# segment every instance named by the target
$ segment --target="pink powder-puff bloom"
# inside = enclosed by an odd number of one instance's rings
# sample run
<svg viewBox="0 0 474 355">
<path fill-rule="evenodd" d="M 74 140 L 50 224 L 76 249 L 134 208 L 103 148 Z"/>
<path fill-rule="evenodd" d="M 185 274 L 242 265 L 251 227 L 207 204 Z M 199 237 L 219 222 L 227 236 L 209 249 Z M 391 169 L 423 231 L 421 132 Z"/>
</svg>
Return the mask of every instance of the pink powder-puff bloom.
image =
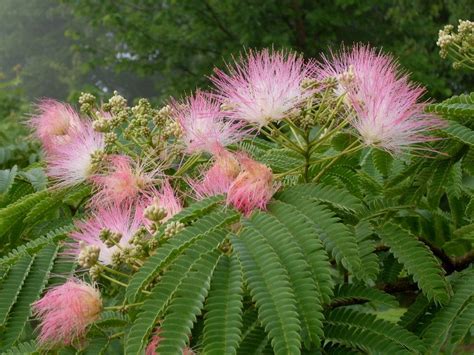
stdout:
<svg viewBox="0 0 474 355">
<path fill-rule="evenodd" d="M 231 119 L 226 118 L 220 108 L 220 103 L 209 95 L 198 90 L 194 95 L 189 97 L 182 103 L 172 102 L 172 116 L 179 124 L 183 133 L 182 139 L 186 147 L 187 153 L 206 152 L 212 153 L 216 146 L 225 146 L 237 142 L 246 134 L 242 129 L 242 123 Z"/>
<path fill-rule="evenodd" d="M 164 339 L 160 336 L 161 332 L 161 328 L 157 328 L 151 340 L 147 346 L 145 351 L 145 355 L 154 355 L 158 353 L 159 355 L 159 352 L 157 352 L 159 344 Z M 187 347 L 186 347 L 182 349 L 182 355 L 194 355 L 195 353 L 191 348 Z"/>
<path fill-rule="evenodd" d="M 150 194 L 153 184 L 158 171 L 146 172 L 143 166 L 133 161 L 130 157 L 123 155 L 113 155 L 108 157 L 108 172 L 100 175 L 95 175 L 91 177 L 92 182 L 98 187 L 98 191 L 94 196 L 92 200 L 93 205 L 98 205 L 106 203 L 113 204 L 119 204 L 123 202 L 133 202 L 142 195 Z"/>
<path fill-rule="evenodd" d="M 41 319 L 39 336 L 38 338 L 39 342 L 42 346 L 47 348 L 62 345 L 71 345 L 75 340 L 79 340 L 86 334 L 88 326 L 98 318 L 102 308 L 102 301 L 99 291 L 90 285 L 77 279 L 70 279 L 65 283 L 51 289 L 39 300 L 32 304 L 33 314 Z"/>
<path fill-rule="evenodd" d="M 224 149 L 218 149 L 214 156 L 214 163 L 204 175 L 202 179 L 198 181 L 194 180 L 189 180 L 188 182 L 193 189 L 198 199 L 202 199 L 206 197 L 227 193 L 232 183 L 240 172 L 240 165 L 236 157 L 230 152 Z"/>
<path fill-rule="evenodd" d="M 243 120 L 261 127 L 273 121 L 280 121 L 295 111 L 314 93 L 314 89 L 306 88 L 302 84 L 305 79 L 312 77 L 315 67 L 312 62 L 306 62 L 300 57 L 293 53 L 280 52 L 271 52 L 264 50 L 260 52 L 249 51 L 247 58 L 241 58 L 240 62 L 236 61 L 234 67 L 229 69 L 229 74 L 217 69 L 215 70 L 215 74 L 211 79 L 217 88 L 217 95 L 227 110 L 226 113 L 233 118 Z"/>
<path fill-rule="evenodd" d="M 122 249 L 129 247 L 132 238 L 144 224 L 143 215 L 144 207 L 139 205 L 135 206 L 128 204 L 122 204 L 120 205 L 105 205 L 97 209 L 89 219 L 75 222 L 77 229 L 70 234 L 71 238 L 76 242 L 72 244 L 71 249 L 69 253 L 76 256 L 80 255 L 81 248 L 84 246 L 96 246 L 99 250 L 98 262 L 109 266 L 112 262 L 112 255 Z M 101 234 L 104 230 L 115 234 L 118 238 L 117 245 L 107 246 L 105 242 L 100 238 Z"/>
<path fill-rule="evenodd" d="M 44 100 L 38 105 L 39 113 L 31 118 L 29 121 L 29 125 L 34 129 L 36 137 L 40 140 L 44 149 L 47 154 L 53 153 L 57 150 L 61 149 L 61 146 L 70 140 L 70 136 L 73 132 L 81 127 L 81 120 L 79 116 L 70 105 L 61 103 L 54 100 Z"/>
<path fill-rule="evenodd" d="M 255 161 L 244 155 L 239 158 L 242 171 L 232 183 L 228 190 L 227 199 L 227 204 L 233 206 L 246 215 L 250 215 L 253 210 L 257 208 L 264 210 L 276 190 L 271 169 L 264 165 Z"/>
<path fill-rule="evenodd" d="M 365 145 L 378 147 L 392 153 L 399 153 L 412 148 L 418 148 L 414 144 L 435 140 L 435 137 L 426 134 L 446 125 L 435 116 L 424 112 L 427 102 L 418 102 L 425 92 L 424 88 L 411 83 L 407 75 L 400 72 L 398 64 L 389 56 L 382 54 L 367 46 L 356 46 L 349 52 L 344 52 L 338 56 L 333 56 L 331 60 L 325 59 L 320 68 L 318 74 L 320 78 L 333 77 L 338 80 L 337 94 L 346 94 L 346 101 L 355 113 L 350 122 L 358 132 Z"/>
<path fill-rule="evenodd" d="M 102 134 L 94 131 L 90 121 L 82 121 L 78 129 L 70 136 L 68 142 L 55 149 L 54 153 L 47 156 L 47 160 L 48 166 L 47 171 L 47 175 L 53 179 L 58 187 L 66 187 L 76 185 L 90 178 L 93 172 L 93 161 L 92 157 L 94 153 L 102 152 L 105 147 L 104 138 Z"/>
</svg>

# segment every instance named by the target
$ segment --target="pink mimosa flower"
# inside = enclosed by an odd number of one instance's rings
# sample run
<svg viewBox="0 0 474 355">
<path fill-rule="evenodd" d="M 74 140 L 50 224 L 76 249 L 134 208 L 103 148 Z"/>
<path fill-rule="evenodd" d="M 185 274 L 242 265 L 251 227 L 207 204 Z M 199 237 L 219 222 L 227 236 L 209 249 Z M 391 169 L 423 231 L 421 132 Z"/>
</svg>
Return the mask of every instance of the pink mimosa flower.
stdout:
<svg viewBox="0 0 474 355">
<path fill-rule="evenodd" d="M 349 52 L 344 52 L 339 56 L 333 56 L 331 60 L 325 59 L 319 69 L 318 75 L 320 79 L 331 77 L 338 79 L 337 94 L 346 94 L 347 104 L 353 108 L 355 116 L 350 122 L 358 132 L 366 145 L 378 147 L 392 153 L 399 153 L 412 148 L 417 148 L 414 144 L 435 140 L 436 138 L 426 134 L 445 125 L 440 119 L 424 112 L 427 102 L 418 102 L 425 92 L 424 88 L 411 83 L 407 75 L 401 72 L 398 65 L 390 56 L 384 55 L 367 46 L 356 46 Z"/>
<path fill-rule="evenodd" d="M 130 246 L 130 241 L 144 223 L 143 216 L 143 207 L 139 205 L 135 208 L 130 204 L 123 204 L 119 205 L 108 205 L 101 207 L 93 213 L 92 217 L 86 220 L 76 222 L 77 230 L 69 234 L 77 243 L 73 244 L 72 248 L 69 252 L 73 255 L 78 256 L 82 245 L 98 247 L 100 251 L 98 261 L 106 265 L 112 264 L 112 255 L 119 250 Z M 118 238 L 117 245 L 107 246 L 105 242 L 100 239 L 101 232 L 105 230 L 115 233 Z"/>
<path fill-rule="evenodd" d="M 241 172 L 233 182 L 229 188 L 227 196 L 227 204 L 235 207 L 246 215 L 250 215 L 253 210 L 257 208 L 264 210 L 276 190 L 271 169 L 264 165 L 255 161 L 244 155 L 242 155 L 239 160 L 242 170 Z"/>
<path fill-rule="evenodd" d="M 214 156 L 214 163 L 204 175 L 200 181 L 190 180 L 188 182 L 193 189 L 198 199 L 202 199 L 206 197 L 227 193 L 232 183 L 240 172 L 240 165 L 236 157 L 230 152 L 224 149 L 219 149 Z"/>
<path fill-rule="evenodd" d="M 97 320 L 102 309 L 102 301 L 99 291 L 90 285 L 77 279 L 70 279 L 64 284 L 51 289 L 39 300 L 32 304 L 33 314 L 41 319 L 39 336 L 38 339 L 40 344 L 45 347 L 53 347 L 59 345 L 70 345 L 76 340 L 80 339 L 86 334 L 88 326 L 96 320 Z"/>
<path fill-rule="evenodd" d="M 173 106 L 172 115 L 179 124 L 183 132 L 183 139 L 187 153 L 204 152 L 212 152 L 216 146 L 226 146 L 236 142 L 246 134 L 242 129 L 242 123 L 234 120 L 225 118 L 223 113 L 220 108 L 220 103 L 209 95 L 198 90 L 194 95 L 187 98 L 183 103 L 173 102 Z"/>
<path fill-rule="evenodd" d="M 41 142 L 44 149 L 47 154 L 50 154 L 60 149 L 62 144 L 66 143 L 70 140 L 70 136 L 73 132 L 81 127 L 81 120 L 79 116 L 70 105 L 61 103 L 54 100 L 43 100 L 38 106 L 39 110 L 39 114 L 32 117 L 29 122 L 30 126 L 35 130 L 35 135 Z"/>
<path fill-rule="evenodd" d="M 63 144 L 47 157 L 48 166 L 47 171 L 48 176 L 55 180 L 56 186 L 61 187 L 74 186 L 90 178 L 93 172 L 93 161 L 92 157 L 94 153 L 103 151 L 105 147 L 104 138 L 102 134 L 94 131 L 90 121 L 85 121 L 80 123 L 79 127 L 74 133 L 70 135 L 68 142 Z"/>
<path fill-rule="evenodd" d="M 236 61 L 234 67 L 229 69 L 229 75 L 216 68 L 215 75 L 211 79 L 217 88 L 217 95 L 227 109 L 226 113 L 233 118 L 243 120 L 261 127 L 273 121 L 279 121 L 296 110 L 314 93 L 313 89 L 305 88 L 302 84 L 305 79 L 312 77 L 315 67 L 312 62 L 306 62 L 300 57 L 293 53 L 279 52 L 271 52 L 264 50 L 260 52 L 249 51 L 247 58 L 241 58 L 240 63 Z"/>
<path fill-rule="evenodd" d="M 150 193 L 153 185 L 153 183 L 158 171 L 149 172 L 145 172 L 143 166 L 133 161 L 130 157 L 123 155 L 114 155 L 108 157 L 109 167 L 109 172 L 101 175 L 94 175 L 91 179 L 95 185 L 99 186 L 99 190 L 93 197 L 93 204 L 97 206 L 106 203 L 119 204 L 123 202 L 133 202 L 141 195 L 145 195 Z"/>
</svg>

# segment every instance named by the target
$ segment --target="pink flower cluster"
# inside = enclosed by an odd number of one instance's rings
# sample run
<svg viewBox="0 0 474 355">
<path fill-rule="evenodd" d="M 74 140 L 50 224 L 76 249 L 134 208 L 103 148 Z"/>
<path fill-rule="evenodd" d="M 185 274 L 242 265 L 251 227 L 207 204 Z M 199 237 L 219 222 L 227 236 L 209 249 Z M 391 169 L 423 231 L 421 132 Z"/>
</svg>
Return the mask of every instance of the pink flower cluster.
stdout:
<svg viewBox="0 0 474 355">
<path fill-rule="evenodd" d="M 244 127 L 247 125 L 261 127 L 271 122 L 279 121 L 298 110 L 303 103 L 314 93 L 313 89 L 305 88 L 303 84 L 304 80 L 312 76 L 316 68 L 314 62 L 306 62 L 295 54 L 291 53 L 264 50 L 260 52 L 249 51 L 248 56 L 235 62 L 233 67 L 229 67 L 229 74 L 216 69 L 211 81 L 216 85 L 216 90 L 212 93 L 197 91 L 195 95 L 189 97 L 182 102 L 172 101 L 173 117 L 179 124 L 183 132 L 183 142 L 188 153 L 203 152 L 214 153 L 216 149 L 239 141 L 250 133 L 250 129 Z"/>
<path fill-rule="evenodd" d="M 410 148 L 416 148 L 415 144 L 434 140 L 435 138 L 426 133 L 443 127 L 444 123 L 435 116 L 424 113 L 427 102 L 418 102 L 425 92 L 425 89 L 410 82 L 408 76 L 402 73 L 393 58 L 367 46 L 358 45 L 350 51 L 344 51 L 339 55 L 334 55 L 330 58 L 325 58 L 317 70 L 317 76 L 319 80 L 334 78 L 339 82 L 335 93 L 345 96 L 346 101 L 355 113 L 351 123 L 367 146 L 374 146 L 395 153 L 399 153 Z"/>
<path fill-rule="evenodd" d="M 271 169 L 264 165 L 253 160 L 243 153 L 234 154 L 226 150 L 222 149 L 216 152 L 213 165 L 204 173 L 201 180 L 190 180 L 189 183 L 195 192 L 198 199 L 221 194 L 227 194 L 227 204 L 232 206 L 239 210 L 246 215 L 250 215 L 254 209 L 265 209 L 268 203 L 276 190 L 277 185 L 273 181 L 273 177 Z"/>
<path fill-rule="evenodd" d="M 93 130 L 91 122 L 83 119 L 75 112 L 71 106 L 51 100 L 45 100 L 39 106 L 39 114 L 33 117 L 30 121 L 30 125 L 34 128 L 36 136 L 41 141 L 45 154 L 48 168 L 47 173 L 55 182 L 58 187 L 66 187 L 76 185 L 90 178 L 93 172 L 93 154 L 102 151 L 105 147 L 103 135 Z"/>
<path fill-rule="evenodd" d="M 33 314 L 41 319 L 40 330 L 38 340 L 42 346 L 48 348 L 60 345 L 70 345 L 76 340 L 80 340 L 85 334 L 89 325 L 97 320 L 102 309 L 102 302 L 99 291 L 87 283 L 74 279 L 70 279 L 65 283 L 51 289 L 39 300 L 32 304 Z"/>
</svg>

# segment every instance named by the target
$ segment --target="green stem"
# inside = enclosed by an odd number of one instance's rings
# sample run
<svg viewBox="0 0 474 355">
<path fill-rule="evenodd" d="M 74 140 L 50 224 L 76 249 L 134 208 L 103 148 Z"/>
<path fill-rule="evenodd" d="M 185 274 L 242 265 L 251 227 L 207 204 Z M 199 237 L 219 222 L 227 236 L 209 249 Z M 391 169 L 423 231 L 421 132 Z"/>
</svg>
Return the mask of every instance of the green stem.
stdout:
<svg viewBox="0 0 474 355">
<path fill-rule="evenodd" d="M 356 141 L 350 145 L 342 152 L 334 156 L 330 157 L 334 159 L 321 169 L 320 171 L 312 181 L 314 182 L 318 182 L 319 180 L 325 172 L 339 160 L 343 155 L 355 152 L 363 147 L 362 145 L 357 145 L 359 146 L 351 147 L 355 145 L 353 144 L 358 144 L 358 141 Z"/>
<path fill-rule="evenodd" d="M 119 332 L 114 334 L 110 336 L 109 335 L 109 340 L 111 339 L 118 338 L 126 334 L 124 333 L 126 332 Z"/>
<path fill-rule="evenodd" d="M 101 268 L 104 270 L 117 275 L 120 276 L 125 277 L 127 278 L 131 276 L 119 271 L 116 270 L 104 265 L 101 265 Z"/>
<path fill-rule="evenodd" d="M 121 286 L 127 288 L 128 286 L 128 285 L 109 276 L 104 273 L 102 273 L 101 276 L 108 280 Z"/>
<path fill-rule="evenodd" d="M 181 176 L 196 162 L 200 159 L 201 155 L 202 154 L 196 154 L 192 156 L 178 169 L 174 175 L 175 176 Z"/>
<path fill-rule="evenodd" d="M 143 305 L 144 302 L 138 302 L 140 303 L 125 304 L 127 305 L 112 306 L 104 307 L 103 310 L 124 310 L 133 307 Z"/>
<path fill-rule="evenodd" d="M 285 136 L 279 129 L 269 124 L 270 125 L 266 128 L 270 131 L 265 130 L 264 126 L 260 131 L 272 141 L 285 147 L 289 149 L 297 152 L 301 154 L 303 153 L 303 150 L 297 145 L 292 141 Z M 276 134 L 273 133 L 276 132 Z"/>
</svg>

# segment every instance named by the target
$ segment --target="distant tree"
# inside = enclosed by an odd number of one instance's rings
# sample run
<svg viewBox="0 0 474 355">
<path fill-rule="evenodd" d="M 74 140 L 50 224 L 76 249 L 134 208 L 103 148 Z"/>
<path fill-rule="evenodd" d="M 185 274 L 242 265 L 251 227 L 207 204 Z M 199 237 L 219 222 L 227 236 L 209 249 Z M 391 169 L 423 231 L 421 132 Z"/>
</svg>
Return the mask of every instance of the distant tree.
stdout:
<svg viewBox="0 0 474 355">
<path fill-rule="evenodd" d="M 125 72 L 117 75 L 110 66 L 104 66 L 100 68 L 92 68 L 89 64 L 90 59 L 87 53 L 74 51 L 72 47 L 75 39 L 64 34 L 78 28 L 87 28 L 85 20 L 74 18 L 71 8 L 65 6 L 56 0 L 1 0 L 0 5 L 0 70 L 5 80 L 10 80 L 17 76 L 20 81 L 19 85 L 28 99 L 33 100 L 43 97 L 51 97 L 63 100 L 74 97 L 81 90 L 101 92 L 118 88 L 121 92 L 130 97 L 149 95 L 154 95 L 152 80 L 148 78 L 138 78 L 136 74 Z M 93 31 L 89 30 L 90 38 L 93 38 Z"/>
<path fill-rule="evenodd" d="M 76 32 L 79 50 L 91 56 L 93 66 L 111 65 L 120 70 L 131 70 L 142 75 L 161 74 L 159 94 L 167 95 L 193 89 L 196 81 L 205 86 L 202 74 L 210 74 L 213 66 L 217 65 L 237 54 L 244 48 L 265 47 L 292 48 L 302 52 L 307 56 L 315 56 L 322 51 L 327 51 L 329 46 L 338 46 L 341 41 L 347 44 L 355 42 L 369 42 L 399 55 L 401 63 L 414 73 L 412 78 L 427 85 L 434 97 L 443 97 L 467 88 L 474 83 L 461 73 L 453 73 L 440 59 L 434 42 L 439 28 L 447 22 L 454 22 L 458 18 L 470 18 L 474 13 L 470 0 L 436 0 L 432 1 L 416 0 L 336 0 L 307 1 L 301 0 L 268 0 L 262 1 L 240 0 L 205 0 L 195 1 L 149 0 L 62 0 L 72 8 L 77 16 L 88 20 L 91 26 L 101 30 L 93 32 L 94 42 L 90 37 L 91 31 Z"/>
</svg>

